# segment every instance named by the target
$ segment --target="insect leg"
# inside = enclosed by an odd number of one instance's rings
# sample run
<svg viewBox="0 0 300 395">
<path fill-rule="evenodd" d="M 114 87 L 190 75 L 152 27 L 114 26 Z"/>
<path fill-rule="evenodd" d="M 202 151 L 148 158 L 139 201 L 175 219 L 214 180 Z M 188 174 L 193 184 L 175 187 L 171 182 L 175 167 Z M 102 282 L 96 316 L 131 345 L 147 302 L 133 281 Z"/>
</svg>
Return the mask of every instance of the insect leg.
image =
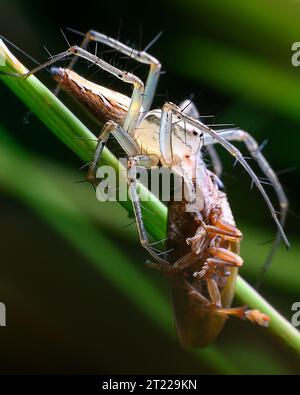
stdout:
<svg viewBox="0 0 300 395">
<path fill-rule="evenodd" d="M 254 323 L 255 323 L 261 326 L 267 327 L 269 323 L 270 319 L 268 316 L 258 310 L 255 309 L 251 310 L 247 309 L 247 306 L 241 306 L 243 307 L 229 308 L 219 308 L 215 310 L 216 313 L 221 314 L 226 316 L 230 315 L 235 316 L 242 319 L 247 319 Z"/>
<path fill-rule="evenodd" d="M 245 131 L 238 129 L 234 130 L 230 130 L 226 131 L 220 133 L 220 135 L 227 140 L 232 141 L 238 141 L 243 142 L 251 155 L 256 160 L 262 171 L 266 176 L 270 182 L 274 189 L 277 195 L 280 204 L 281 212 L 281 221 L 280 221 L 282 228 L 284 227 L 287 214 L 288 206 L 288 200 L 286 196 L 282 186 L 276 174 L 267 161 L 262 153 L 258 144 L 254 138 L 250 134 Z M 261 275 L 258 281 L 257 286 L 260 284 L 270 264 L 281 239 L 281 233 L 278 231 L 276 239 L 268 256 L 263 266 Z"/>
<path fill-rule="evenodd" d="M 86 34 L 80 46 L 85 49 L 90 41 L 102 43 L 134 59 L 138 62 L 146 64 L 150 66 L 150 68 L 146 82 L 144 94 L 143 99 L 143 111 L 144 113 L 148 112 L 151 106 L 156 89 L 158 80 L 160 75 L 161 65 L 159 61 L 155 58 L 147 53 L 147 52 L 136 50 L 122 43 L 121 42 L 106 35 L 93 30 L 89 30 Z M 77 59 L 72 59 L 68 67 L 69 69 L 73 68 Z"/>
<path fill-rule="evenodd" d="M 216 150 L 213 145 L 207 145 L 206 148 L 209 155 L 213 166 L 213 170 L 216 176 L 220 178 L 222 173 L 222 164 Z M 180 103 L 179 105 L 180 109 L 186 114 L 196 119 L 199 119 L 200 115 L 200 114 L 196 106 L 191 100 L 187 99 Z"/>
<path fill-rule="evenodd" d="M 220 293 L 217 282 L 211 277 L 207 277 L 206 279 L 207 283 L 207 287 L 209 295 L 211 299 L 212 304 L 219 308 L 222 306 L 221 302 L 221 298 Z"/>
<path fill-rule="evenodd" d="M 190 117 L 185 114 L 175 105 L 172 103 L 168 102 L 163 105 L 163 113 L 168 113 L 171 111 L 184 121 L 198 129 L 204 133 L 204 135 L 210 136 L 206 140 L 207 143 L 210 139 L 210 144 L 214 139 L 218 142 L 240 163 L 250 176 L 255 184 L 262 195 L 265 201 L 276 224 L 282 238 L 287 247 L 291 247 L 285 234 L 281 224 L 278 218 L 275 210 L 272 204 L 259 179 L 254 172 L 245 159 L 240 151 L 219 133 L 218 133 L 209 127 L 191 117 Z"/>
</svg>

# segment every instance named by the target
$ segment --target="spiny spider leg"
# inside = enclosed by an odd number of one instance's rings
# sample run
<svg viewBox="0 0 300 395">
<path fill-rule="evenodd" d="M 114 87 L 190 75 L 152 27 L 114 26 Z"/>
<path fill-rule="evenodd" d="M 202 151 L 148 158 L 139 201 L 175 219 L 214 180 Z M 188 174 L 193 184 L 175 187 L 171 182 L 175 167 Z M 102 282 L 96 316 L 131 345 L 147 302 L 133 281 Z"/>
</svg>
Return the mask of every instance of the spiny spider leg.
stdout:
<svg viewBox="0 0 300 395">
<path fill-rule="evenodd" d="M 134 85 L 130 104 L 124 124 L 124 128 L 134 139 L 134 136 L 141 109 L 144 93 L 144 84 L 138 77 L 126 71 L 123 71 L 115 67 L 96 56 L 77 46 L 73 46 L 61 53 L 54 56 L 43 64 L 24 74 L 16 75 L 16 76 L 25 78 L 64 58 L 71 55 L 86 59 L 124 82 Z"/>
<path fill-rule="evenodd" d="M 287 247 L 291 247 L 279 220 L 275 210 L 259 179 L 244 158 L 241 152 L 233 145 L 223 137 L 223 136 L 207 126 L 182 112 L 179 107 L 172 103 L 168 102 L 163 105 L 162 111 L 162 119 L 167 116 L 171 112 L 175 114 L 184 122 L 193 126 L 201 131 L 206 134 L 212 137 L 212 140 L 215 140 L 221 144 L 244 168 L 246 170 L 261 193 L 268 206 L 272 216 L 276 224 L 282 238 Z"/>
<path fill-rule="evenodd" d="M 280 222 L 283 229 L 285 224 L 288 208 L 289 203 L 285 193 L 281 184 L 276 174 L 262 153 L 258 144 L 256 140 L 247 132 L 243 130 L 239 129 L 235 129 L 218 133 L 220 136 L 229 141 L 239 141 L 244 143 L 247 149 L 250 154 L 257 162 L 262 171 L 266 176 L 270 182 L 274 189 L 277 195 L 280 204 L 281 212 Z M 278 230 L 275 242 L 273 244 L 271 251 L 270 251 L 262 269 L 262 272 L 257 283 L 257 287 L 259 286 L 265 274 L 267 269 L 270 264 L 281 239 L 281 234 L 280 230 Z M 216 142 L 214 140 L 212 143 Z"/>
<path fill-rule="evenodd" d="M 219 178 L 221 177 L 222 171 L 222 164 L 216 150 L 213 145 L 207 145 L 206 148 L 212 162 L 214 174 Z M 200 115 L 200 114 L 195 104 L 191 100 L 187 99 L 185 100 L 179 104 L 180 109 L 186 114 L 193 118 L 198 119 L 199 119 Z"/>
<path fill-rule="evenodd" d="M 117 50 L 117 51 L 126 55 L 134 59 L 138 62 L 149 65 L 150 69 L 148 75 L 145 86 L 145 89 L 143 97 L 143 112 L 144 114 L 150 110 L 160 74 L 161 66 L 160 62 L 155 58 L 146 52 L 136 50 L 122 43 L 121 42 L 106 35 L 93 30 L 89 30 L 86 34 L 80 46 L 81 48 L 86 49 L 90 41 L 102 43 Z M 72 69 L 77 61 L 77 58 L 73 58 L 68 66 L 68 69 Z M 58 86 L 56 92 L 60 92 Z M 125 128 L 126 130 L 126 123 Z"/>
<path fill-rule="evenodd" d="M 136 221 L 140 239 L 141 244 L 148 252 L 158 263 L 162 265 L 162 267 L 170 266 L 169 262 L 161 258 L 151 247 L 147 233 L 144 224 L 141 206 L 137 190 L 136 166 L 139 162 L 139 157 L 128 158 L 128 181 L 127 179 L 129 191 L 133 205 L 134 214 Z M 145 162 L 146 157 L 143 157 Z"/>
<path fill-rule="evenodd" d="M 91 161 L 89 167 L 86 177 L 89 182 L 94 183 L 96 178 L 97 166 L 101 158 L 102 153 L 105 145 L 108 139 L 110 134 L 112 133 L 116 139 L 123 148 L 128 155 L 133 156 L 139 154 L 139 149 L 135 141 L 131 138 L 129 134 L 124 131 L 119 125 L 112 121 L 106 122 L 101 131 L 99 136 L 97 145 Z"/>
</svg>

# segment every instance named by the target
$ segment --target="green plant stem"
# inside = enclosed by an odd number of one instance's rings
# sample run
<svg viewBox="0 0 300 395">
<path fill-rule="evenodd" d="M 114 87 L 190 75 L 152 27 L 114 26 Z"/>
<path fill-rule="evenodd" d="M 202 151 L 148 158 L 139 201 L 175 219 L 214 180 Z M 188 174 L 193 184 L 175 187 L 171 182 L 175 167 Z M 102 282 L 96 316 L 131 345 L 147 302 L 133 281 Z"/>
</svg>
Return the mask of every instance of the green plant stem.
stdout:
<svg viewBox="0 0 300 395">
<path fill-rule="evenodd" d="M 6 84 L 38 117 L 48 128 L 83 160 L 89 160 L 96 143 L 90 139 L 95 137 L 60 101 L 33 75 L 26 79 L 6 76 L 1 76 Z M 236 291 L 238 296 L 248 305 L 252 308 L 257 308 L 267 313 L 270 311 L 271 319 L 269 328 L 269 332 L 277 335 L 300 355 L 300 334 L 278 313 L 274 313 L 275 309 L 270 310 L 269 304 L 257 293 L 238 276 L 236 287 Z M 148 230 L 157 241 L 164 238 L 166 226 L 167 209 L 159 200 L 153 197 L 142 202 L 145 207 L 144 216 L 146 226 Z M 22 74 L 26 71 L 25 67 L 12 55 L 3 42 L 0 39 L 0 63 L 5 63 L 5 67 L 0 67 L 0 71 Z M 106 149 L 104 155 L 105 162 L 114 167 L 118 173 L 118 160 Z M 120 202 L 129 212 L 132 212 L 131 202 Z M 144 188 L 141 188 L 141 198 L 144 199 L 146 195 L 151 196 L 150 192 Z M 77 137 L 83 137 L 82 141 Z M 284 334 L 281 332 L 284 327 Z"/>
<path fill-rule="evenodd" d="M 239 277 L 235 289 L 235 297 L 243 303 L 261 310 L 270 317 L 270 323 L 269 330 L 274 334 L 282 339 L 282 341 L 289 345 L 292 348 L 296 350 L 300 356 L 299 335 L 299 331 L 294 327 L 276 310 L 262 297 L 246 282 L 243 278 Z"/>
</svg>

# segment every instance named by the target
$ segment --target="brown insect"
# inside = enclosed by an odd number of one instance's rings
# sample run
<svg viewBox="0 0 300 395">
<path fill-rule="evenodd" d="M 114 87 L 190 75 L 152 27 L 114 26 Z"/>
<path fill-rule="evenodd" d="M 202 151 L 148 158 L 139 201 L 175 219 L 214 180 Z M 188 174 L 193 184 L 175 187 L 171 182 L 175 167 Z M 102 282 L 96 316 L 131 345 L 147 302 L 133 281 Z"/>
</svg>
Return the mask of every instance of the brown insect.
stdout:
<svg viewBox="0 0 300 395">
<path fill-rule="evenodd" d="M 168 236 L 166 248 L 172 252 L 168 258 L 175 263 L 171 268 L 165 267 L 166 272 L 171 278 L 173 303 L 175 315 L 176 330 L 181 343 L 184 347 L 201 347 L 213 342 L 222 329 L 226 319 L 230 315 L 246 318 L 263 326 L 267 326 L 269 321 L 268 317 L 256 310 L 248 310 L 246 306 L 235 308 L 230 307 L 233 299 L 235 282 L 238 269 L 244 262 L 239 255 L 239 244 L 243 234 L 237 229 L 225 193 L 220 191 L 213 174 L 207 172 L 207 188 L 211 197 L 205 201 L 203 209 L 198 214 L 186 212 L 186 202 L 173 202 L 169 203 Z"/>
</svg>

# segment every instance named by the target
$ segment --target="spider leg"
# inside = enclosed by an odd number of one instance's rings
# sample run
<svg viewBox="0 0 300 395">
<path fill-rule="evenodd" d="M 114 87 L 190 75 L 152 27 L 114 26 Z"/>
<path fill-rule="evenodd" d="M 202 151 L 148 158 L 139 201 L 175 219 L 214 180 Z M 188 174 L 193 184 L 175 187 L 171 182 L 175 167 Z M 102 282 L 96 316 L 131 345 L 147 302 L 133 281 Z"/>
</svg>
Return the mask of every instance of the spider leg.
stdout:
<svg viewBox="0 0 300 395">
<path fill-rule="evenodd" d="M 208 134 L 208 138 L 204 139 L 204 145 L 210 144 L 214 139 L 221 144 L 242 166 L 247 172 L 250 176 L 255 184 L 262 195 L 265 201 L 276 224 L 282 238 L 287 247 L 291 247 L 285 234 L 281 224 L 278 218 L 275 210 L 272 204 L 259 179 L 254 172 L 243 156 L 242 153 L 223 136 L 204 124 L 189 116 L 185 114 L 173 103 L 168 102 L 164 104 L 162 111 L 162 119 L 164 114 L 168 114 L 171 112 L 177 115 L 183 121 L 193 126 L 199 130 L 203 132 L 204 136 Z"/>
<path fill-rule="evenodd" d="M 145 85 L 145 89 L 143 97 L 143 103 L 142 105 L 144 114 L 149 111 L 152 104 L 153 99 L 156 89 L 158 80 L 160 75 L 161 65 L 159 61 L 155 58 L 144 51 L 136 50 L 122 43 L 121 42 L 106 35 L 93 30 L 89 30 L 84 37 L 80 47 L 86 49 L 90 41 L 98 42 L 106 45 L 117 50 L 117 51 L 126 55 L 129 57 L 134 59 L 138 62 L 149 65 L 150 69 L 148 75 Z M 68 66 L 68 69 L 72 69 L 77 61 L 77 58 L 73 58 Z M 58 86 L 56 92 L 60 92 Z"/>
<path fill-rule="evenodd" d="M 54 56 L 43 64 L 38 66 L 24 74 L 15 75 L 18 77 L 26 78 L 31 75 L 36 73 L 42 69 L 54 63 L 71 55 L 74 56 L 83 58 L 93 63 L 102 69 L 113 75 L 124 82 L 133 85 L 133 90 L 130 104 L 124 124 L 125 131 L 134 138 L 134 136 L 141 109 L 144 93 L 144 84 L 140 79 L 133 74 L 119 69 L 106 62 L 100 58 L 77 46 L 73 46 L 61 53 Z"/>
<path fill-rule="evenodd" d="M 197 213 L 201 212 L 203 200 L 199 200 L 195 190 L 195 186 L 193 180 L 193 175 L 191 171 L 190 167 L 186 168 L 180 164 L 178 165 L 174 165 L 174 161 L 172 145 L 172 135 L 173 131 L 172 126 L 173 126 L 172 119 L 172 110 L 162 108 L 161 119 L 159 127 L 159 144 L 161 156 L 164 164 L 170 168 L 176 173 L 181 176 L 184 184 L 184 194 L 183 198 L 187 201 L 186 207 L 186 211 Z"/>
<path fill-rule="evenodd" d="M 130 196 L 133 204 L 133 208 L 134 214 L 136 221 L 139 235 L 141 244 L 148 252 L 162 267 L 166 267 L 170 265 L 167 261 L 163 259 L 152 249 L 147 233 L 144 223 L 143 218 L 141 206 L 137 190 L 137 183 L 136 168 L 139 161 L 139 157 L 133 157 L 128 159 L 128 179 L 127 179 Z M 151 161 L 149 157 L 149 166 Z M 143 159 L 145 162 L 145 155 Z"/>
<path fill-rule="evenodd" d="M 211 160 L 213 166 L 213 170 L 219 179 L 220 178 L 222 174 L 222 164 L 217 152 L 213 145 L 207 145 L 206 148 Z M 179 105 L 180 109 L 186 114 L 196 119 L 199 119 L 200 115 L 200 114 L 196 106 L 191 100 L 187 99 L 180 103 Z"/>
<path fill-rule="evenodd" d="M 95 150 L 91 161 L 89 167 L 86 177 L 87 181 L 94 183 L 96 178 L 97 165 L 100 160 L 104 147 L 108 139 L 111 132 L 123 148 L 127 154 L 131 156 L 138 155 L 139 149 L 135 141 L 131 138 L 129 134 L 124 131 L 119 125 L 112 121 L 106 122 L 101 131 L 98 140 L 97 145 Z"/>
<path fill-rule="evenodd" d="M 243 142 L 251 155 L 257 162 L 261 169 L 268 179 L 273 187 L 277 195 L 280 204 L 281 212 L 280 222 L 283 229 L 285 224 L 288 208 L 289 203 L 285 193 L 281 184 L 276 174 L 262 153 L 258 144 L 256 140 L 247 132 L 240 129 L 234 129 L 226 131 L 219 133 L 222 137 L 229 141 L 236 141 Z M 276 239 L 268 256 L 263 266 L 261 274 L 257 283 L 257 287 L 260 285 L 272 260 L 276 250 L 280 242 L 281 238 L 281 233 L 279 230 L 277 233 Z"/>
</svg>

